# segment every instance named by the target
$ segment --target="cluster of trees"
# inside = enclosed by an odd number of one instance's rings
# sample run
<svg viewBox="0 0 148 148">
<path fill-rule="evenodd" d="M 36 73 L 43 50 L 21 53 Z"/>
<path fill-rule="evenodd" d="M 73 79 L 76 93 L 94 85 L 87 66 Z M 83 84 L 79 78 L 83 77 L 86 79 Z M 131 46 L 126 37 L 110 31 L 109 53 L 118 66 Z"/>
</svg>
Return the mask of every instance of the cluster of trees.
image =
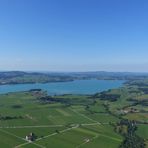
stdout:
<svg viewBox="0 0 148 148">
<path fill-rule="evenodd" d="M 40 101 L 44 103 L 51 103 L 58 102 L 56 103 L 60 102 L 58 103 L 64 103 L 65 104 L 69 103 L 69 100 L 67 99 L 61 98 L 63 99 L 59 98 L 55 98 L 50 96 L 47 96 L 39 98 Z"/>
<path fill-rule="evenodd" d="M 90 97 L 83 98 L 79 97 L 81 98 L 68 97 L 70 98 L 66 97 L 62 96 L 63 97 L 51 96 L 43 96 L 45 97 L 40 97 L 37 99 L 41 102 L 40 103 L 44 104 L 49 103 L 60 103 L 66 105 L 64 106 L 79 105 L 86 105 L 84 106 L 88 105 L 92 105 L 90 104 L 94 103 L 94 100 L 89 98 Z"/>
<path fill-rule="evenodd" d="M 127 81 L 126 84 L 131 85 L 135 85 L 139 87 L 143 87 L 141 86 L 146 87 L 148 86 L 148 77 L 144 77 L 142 78 L 141 76 L 141 79 L 136 79 L 138 80 L 134 79 L 136 80 Z"/>
<path fill-rule="evenodd" d="M 21 116 L 4 116 L 0 115 L 0 120 L 8 120 L 19 119 L 23 119 L 23 117 Z"/>
<path fill-rule="evenodd" d="M 17 109 L 23 108 L 22 107 L 22 105 L 13 105 L 12 108 Z"/>
<path fill-rule="evenodd" d="M 143 106 L 148 106 L 148 99 L 146 100 L 142 100 L 137 103 Z"/>
<path fill-rule="evenodd" d="M 139 87 L 139 90 L 145 93 L 146 94 L 148 94 L 148 87 Z"/>
<path fill-rule="evenodd" d="M 130 98 L 130 99 L 127 100 L 130 101 L 135 102 L 131 105 L 130 106 L 142 105 L 143 106 L 148 106 L 148 99 L 139 100 Z"/>
<path fill-rule="evenodd" d="M 38 92 L 42 91 L 42 89 L 30 89 L 29 92 Z"/>
<path fill-rule="evenodd" d="M 121 133 L 125 138 L 125 139 L 121 145 L 120 144 L 120 148 L 145 148 L 145 146 L 144 139 L 143 139 L 140 137 L 136 135 L 137 125 L 136 127 L 136 122 L 134 121 L 130 121 L 126 119 L 124 119 L 120 121 L 121 122 L 116 125 L 119 126 L 126 126 L 127 128 L 127 132 L 124 132 L 120 131 L 120 135 Z M 122 134 L 123 133 L 125 134 Z"/>
<path fill-rule="evenodd" d="M 136 93 L 136 94 L 141 92 L 138 90 L 130 90 L 129 93 Z"/>
<path fill-rule="evenodd" d="M 108 94 L 104 92 L 103 92 L 101 93 L 100 94 L 100 99 L 103 100 L 107 100 L 113 102 L 117 101 L 121 96 L 120 94 Z"/>
</svg>

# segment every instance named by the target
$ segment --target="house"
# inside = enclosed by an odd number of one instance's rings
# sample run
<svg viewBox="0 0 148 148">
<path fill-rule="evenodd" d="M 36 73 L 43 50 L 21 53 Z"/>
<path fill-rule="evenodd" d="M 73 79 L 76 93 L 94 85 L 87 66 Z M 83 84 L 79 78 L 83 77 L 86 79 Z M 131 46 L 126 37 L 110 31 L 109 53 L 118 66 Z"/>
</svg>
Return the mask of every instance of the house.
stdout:
<svg viewBox="0 0 148 148">
<path fill-rule="evenodd" d="M 30 142 L 34 141 L 35 137 L 33 133 L 30 133 L 30 134 L 26 136 L 26 140 Z"/>
</svg>

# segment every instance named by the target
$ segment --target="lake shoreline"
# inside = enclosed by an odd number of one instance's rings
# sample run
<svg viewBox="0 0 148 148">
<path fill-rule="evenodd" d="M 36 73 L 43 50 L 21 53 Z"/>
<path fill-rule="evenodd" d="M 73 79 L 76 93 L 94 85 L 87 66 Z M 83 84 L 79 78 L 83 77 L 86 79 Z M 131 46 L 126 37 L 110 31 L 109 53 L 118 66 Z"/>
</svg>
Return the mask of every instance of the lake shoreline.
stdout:
<svg viewBox="0 0 148 148">
<path fill-rule="evenodd" d="M 0 85 L 0 94 L 4 94 L 12 92 L 28 91 L 32 89 L 40 89 L 46 91 L 47 91 L 48 95 L 55 95 L 72 94 L 90 95 L 97 93 L 98 92 L 100 92 L 115 88 L 118 88 L 123 85 L 125 81 L 121 80 L 102 80 L 93 79 L 89 80 L 78 80 L 63 82 L 58 82 L 44 83 L 40 83 L 22 84 L 14 84 Z"/>
</svg>

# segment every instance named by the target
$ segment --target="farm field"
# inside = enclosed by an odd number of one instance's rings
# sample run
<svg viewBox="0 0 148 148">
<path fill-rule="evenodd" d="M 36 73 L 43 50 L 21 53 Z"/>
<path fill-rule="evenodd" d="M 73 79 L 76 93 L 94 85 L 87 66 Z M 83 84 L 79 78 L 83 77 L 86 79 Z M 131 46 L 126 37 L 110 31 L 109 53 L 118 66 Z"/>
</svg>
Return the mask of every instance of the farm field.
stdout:
<svg viewBox="0 0 148 148">
<path fill-rule="evenodd" d="M 100 106 L 99 102 L 94 108 L 94 110 L 99 111 L 92 116 L 89 112 L 85 110 L 85 106 L 81 105 L 76 105 L 66 106 L 62 103 L 58 103 L 42 104 L 36 99 L 40 96 L 44 95 L 44 94 L 32 92 L 20 92 L 18 93 L 11 93 L 0 96 L 0 115 L 1 119 L 0 124 L 0 142 L 1 146 L 6 147 L 49 147 L 53 147 L 58 148 L 59 146 L 64 148 L 67 147 L 88 147 L 90 146 L 97 147 L 98 145 L 106 147 L 111 144 L 111 147 L 118 147 L 123 139 L 119 134 L 115 133 L 112 126 L 106 123 L 110 121 L 116 121 L 115 117 L 110 117 L 105 111 L 104 106 L 98 110 L 96 108 Z M 25 140 L 25 136 L 30 133 L 34 133 L 36 135 L 36 139 L 34 142 L 30 143 Z M 79 95 L 79 99 L 84 99 L 84 96 L 80 97 Z M 89 96 L 85 96 L 86 98 Z M 103 113 L 99 113 L 102 111 Z M 103 122 L 105 123 L 103 126 Z"/>
<path fill-rule="evenodd" d="M 22 92 L 9 93 L 0 95 L 0 143 L 1 147 L 6 148 L 39 148 L 37 147 L 46 148 L 60 148 L 96 148 L 100 147 L 105 148 L 116 148 L 121 147 L 128 141 L 125 135 L 129 135 L 129 127 L 131 131 L 131 125 L 133 126 L 132 135 L 135 135 L 135 137 L 129 137 L 133 140 L 132 138 L 139 138 L 135 141 L 141 141 L 136 145 L 143 145 L 143 147 L 147 147 L 148 137 L 147 121 L 148 119 L 147 109 L 145 101 L 147 96 L 148 95 L 141 91 L 140 92 L 138 87 L 130 87 L 133 85 L 124 85 L 122 88 L 109 90 L 104 92 L 98 93 L 94 95 L 70 95 L 48 96 L 46 92 L 41 90 L 33 90 Z M 33 135 L 31 140 L 26 138 L 30 137 L 27 135 Z M 140 101 L 136 101 L 140 99 Z"/>
</svg>

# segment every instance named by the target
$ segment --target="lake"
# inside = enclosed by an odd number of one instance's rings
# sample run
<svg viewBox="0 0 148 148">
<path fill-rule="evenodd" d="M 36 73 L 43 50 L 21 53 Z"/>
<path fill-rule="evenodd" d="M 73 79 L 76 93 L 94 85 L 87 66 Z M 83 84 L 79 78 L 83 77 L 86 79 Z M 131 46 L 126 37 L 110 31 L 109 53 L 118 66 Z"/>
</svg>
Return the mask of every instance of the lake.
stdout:
<svg viewBox="0 0 148 148">
<path fill-rule="evenodd" d="M 77 80 L 69 82 L 58 82 L 42 84 L 38 83 L 34 84 L 24 84 L 6 85 L 1 85 L 0 88 L 0 94 L 2 94 L 10 92 L 26 91 L 32 89 L 42 89 L 47 91 L 49 95 L 53 95 L 58 94 L 56 95 L 67 94 L 93 94 L 95 93 L 104 91 L 110 89 L 121 87 L 125 81 L 119 80 L 98 80 L 94 79 L 92 80 Z"/>
</svg>

